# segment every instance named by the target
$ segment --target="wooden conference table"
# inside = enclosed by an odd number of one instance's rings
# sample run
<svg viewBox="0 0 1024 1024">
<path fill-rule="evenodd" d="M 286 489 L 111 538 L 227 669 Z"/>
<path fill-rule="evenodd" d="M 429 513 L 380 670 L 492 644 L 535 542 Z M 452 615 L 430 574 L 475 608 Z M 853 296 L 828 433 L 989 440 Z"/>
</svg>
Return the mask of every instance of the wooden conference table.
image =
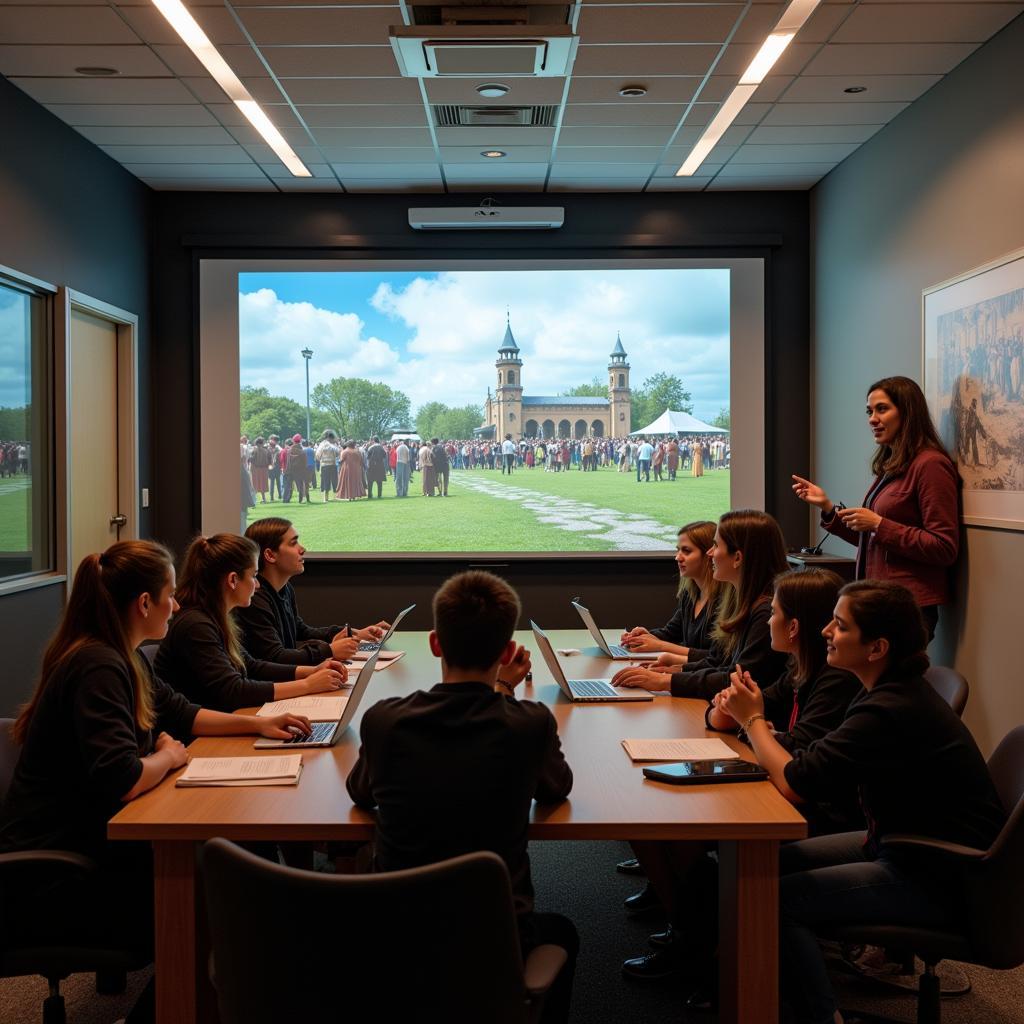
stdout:
<svg viewBox="0 0 1024 1024">
<path fill-rule="evenodd" d="M 534 807 L 529 833 L 531 839 L 623 840 L 628 839 L 719 840 L 720 862 L 720 1021 L 724 1024 L 775 1024 L 777 1013 L 777 919 L 779 843 L 807 835 L 804 819 L 768 782 L 679 788 L 646 780 L 621 747 L 622 738 L 678 738 L 704 736 L 704 702 L 660 697 L 644 703 L 573 705 L 561 695 L 529 633 L 516 636 L 532 652 L 534 682 L 521 684 L 518 695 L 547 703 L 557 718 L 563 749 L 576 779 L 569 799 L 556 807 Z M 351 804 L 344 782 L 357 757 L 359 713 L 352 726 L 334 748 L 303 750 L 304 770 L 298 787 L 175 789 L 173 775 L 120 811 L 107 828 L 111 840 L 149 840 L 153 845 L 155 880 L 155 950 L 158 1024 L 191 1024 L 216 1020 L 216 1005 L 207 979 L 205 940 L 196 859 L 198 844 L 216 835 L 235 840 L 368 840 L 373 834 L 373 818 Z M 439 680 L 439 664 L 429 653 L 425 633 L 398 634 L 391 645 L 407 652 L 395 665 L 376 673 L 359 712 L 379 699 L 429 687 Z M 188 749 L 193 756 L 253 755 L 252 737 L 198 738 Z M 560 659 L 569 677 L 609 677 L 614 669 L 608 660 L 574 656 Z M 551 631 L 554 647 L 585 646 L 590 637 L 581 631 Z M 725 740 L 749 758 L 749 750 L 729 736 Z"/>
</svg>

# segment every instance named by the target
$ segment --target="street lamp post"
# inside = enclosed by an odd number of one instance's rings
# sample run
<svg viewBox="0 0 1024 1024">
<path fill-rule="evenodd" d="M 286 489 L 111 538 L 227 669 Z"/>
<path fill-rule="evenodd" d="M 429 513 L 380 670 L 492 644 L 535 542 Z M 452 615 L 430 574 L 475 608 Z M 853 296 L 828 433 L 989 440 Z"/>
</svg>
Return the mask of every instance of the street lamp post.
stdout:
<svg viewBox="0 0 1024 1024">
<path fill-rule="evenodd" d="M 305 361 L 306 373 L 306 438 L 308 443 L 310 441 L 311 431 L 310 408 L 309 373 L 309 368 L 310 360 L 313 356 L 313 352 L 310 348 L 305 348 L 300 352 Z"/>
</svg>

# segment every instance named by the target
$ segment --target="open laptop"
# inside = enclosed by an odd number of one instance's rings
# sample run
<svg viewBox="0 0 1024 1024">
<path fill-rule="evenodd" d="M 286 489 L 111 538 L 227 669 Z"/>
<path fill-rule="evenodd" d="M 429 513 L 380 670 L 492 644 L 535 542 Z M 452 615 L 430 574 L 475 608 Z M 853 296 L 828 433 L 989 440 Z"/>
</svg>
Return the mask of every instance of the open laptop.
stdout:
<svg viewBox="0 0 1024 1024">
<path fill-rule="evenodd" d="M 606 679 L 567 679 L 563 671 L 548 637 L 538 625 L 531 620 L 530 624 L 533 630 L 535 638 L 553 678 L 565 696 L 574 702 L 588 702 L 651 701 L 654 697 L 646 690 L 614 688 Z"/>
<path fill-rule="evenodd" d="M 388 630 L 379 641 L 361 641 L 357 649 L 357 653 L 367 654 L 381 650 L 394 633 L 399 625 L 406 615 L 414 609 L 417 605 L 413 604 L 398 613 Z"/>
<path fill-rule="evenodd" d="M 311 723 L 312 731 L 307 737 L 297 733 L 291 739 L 277 739 L 262 737 L 253 744 L 256 749 L 269 749 L 315 747 L 326 747 L 335 745 L 349 725 L 372 678 L 379 651 L 375 651 L 362 665 L 355 683 L 351 690 L 341 717 L 337 721 L 317 722 Z"/>
<path fill-rule="evenodd" d="M 615 660 L 655 660 L 658 656 L 657 652 L 632 652 L 628 649 L 618 644 L 609 644 L 606 640 L 589 610 L 575 599 L 570 602 L 582 619 L 597 644 L 597 648 L 584 649 L 581 653 L 590 656 L 602 656 Z"/>
</svg>

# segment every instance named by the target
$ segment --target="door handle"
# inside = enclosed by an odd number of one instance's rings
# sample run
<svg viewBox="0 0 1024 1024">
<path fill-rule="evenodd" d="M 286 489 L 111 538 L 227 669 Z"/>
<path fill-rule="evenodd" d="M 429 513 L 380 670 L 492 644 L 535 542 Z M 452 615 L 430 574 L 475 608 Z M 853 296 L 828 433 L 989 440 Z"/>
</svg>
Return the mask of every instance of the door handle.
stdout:
<svg viewBox="0 0 1024 1024">
<path fill-rule="evenodd" d="M 115 526 L 119 528 L 124 527 L 127 523 L 127 516 L 123 514 L 118 514 L 111 517 L 110 518 L 109 522 L 111 526 Z"/>
</svg>

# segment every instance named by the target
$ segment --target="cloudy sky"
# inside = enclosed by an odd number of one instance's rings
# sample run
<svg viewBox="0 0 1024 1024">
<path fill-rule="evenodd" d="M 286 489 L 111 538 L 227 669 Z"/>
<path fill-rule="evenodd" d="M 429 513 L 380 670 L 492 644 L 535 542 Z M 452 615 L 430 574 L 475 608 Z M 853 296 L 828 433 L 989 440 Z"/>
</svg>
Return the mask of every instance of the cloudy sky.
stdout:
<svg viewBox="0 0 1024 1024">
<path fill-rule="evenodd" d="M 29 300 L 24 294 L 11 289 L 0 287 L 0 407 L 16 408 L 24 406 L 28 402 L 29 338 L 28 316 Z"/>
<path fill-rule="evenodd" d="M 310 385 L 337 376 L 360 376 L 386 383 L 408 394 L 414 409 L 433 399 L 450 405 L 481 404 L 496 380 L 495 359 L 505 331 L 507 309 L 523 361 L 522 378 L 526 395 L 550 395 L 605 374 L 617 332 L 621 332 L 634 387 L 658 371 L 678 374 L 692 394 L 696 416 L 709 419 L 728 403 L 729 349 L 729 278 L 727 270 L 671 269 L 595 270 L 597 269 L 418 272 L 316 272 L 245 273 L 239 276 L 241 382 L 305 402 L 305 380 L 301 348 L 312 348 Z"/>
</svg>

